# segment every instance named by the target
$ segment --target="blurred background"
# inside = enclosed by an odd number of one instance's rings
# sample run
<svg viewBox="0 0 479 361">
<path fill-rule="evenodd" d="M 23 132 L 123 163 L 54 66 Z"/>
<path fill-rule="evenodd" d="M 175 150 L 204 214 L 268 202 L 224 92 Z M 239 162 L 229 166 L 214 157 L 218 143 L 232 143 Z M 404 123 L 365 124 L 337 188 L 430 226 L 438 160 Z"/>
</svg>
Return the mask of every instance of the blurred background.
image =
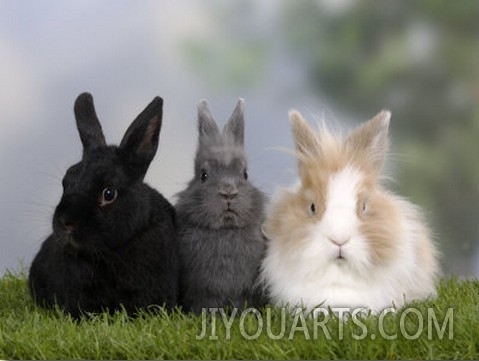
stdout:
<svg viewBox="0 0 479 361">
<path fill-rule="evenodd" d="M 295 160 L 277 148 L 293 147 L 286 113 L 294 106 L 312 123 L 325 120 L 334 127 L 348 129 L 370 118 L 383 108 L 392 110 L 391 137 L 392 147 L 387 170 L 394 180 L 387 186 L 423 207 L 443 255 L 444 273 L 468 277 L 479 276 L 479 4 L 475 0 L 448 1 L 369 1 L 337 0 L 293 1 L 281 0 L 85 1 L 16 0 L 0 2 L 0 207 L 0 273 L 27 267 L 50 230 L 53 211 L 61 195 L 61 179 L 67 167 L 81 159 L 81 147 L 73 116 L 73 102 L 80 92 L 91 91 L 108 143 L 118 143 L 131 121 L 157 94 L 165 99 L 164 118 L 159 151 L 145 179 L 173 202 L 177 192 L 183 189 L 192 176 L 196 136 L 196 104 L 202 98 L 208 99 L 213 114 L 221 125 L 228 119 L 239 96 L 246 100 L 246 143 L 251 180 L 270 196 L 277 187 L 289 185 L 295 178 Z"/>
</svg>

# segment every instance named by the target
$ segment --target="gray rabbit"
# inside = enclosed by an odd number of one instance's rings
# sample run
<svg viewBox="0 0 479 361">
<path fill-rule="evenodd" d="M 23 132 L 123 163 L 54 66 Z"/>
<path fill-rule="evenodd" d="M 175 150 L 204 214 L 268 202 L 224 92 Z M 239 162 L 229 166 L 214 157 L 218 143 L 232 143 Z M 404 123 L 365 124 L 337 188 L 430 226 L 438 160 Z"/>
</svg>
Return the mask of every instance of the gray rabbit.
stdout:
<svg viewBox="0 0 479 361">
<path fill-rule="evenodd" d="M 231 117 L 221 133 L 208 108 L 207 102 L 203 100 L 198 104 L 198 122 L 199 138 L 194 167 L 194 176 L 187 188 L 178 195 L 179 199 L 176 205 L 181 269 L 180 276 L 180 303 L 184 309 L 198 314 L 205 308 L 242 308 L 246 305 L 251 306 L 262 306 L 262 296 L 260 290 L 255 285 L 260 265 L 265 249 L 261 228 L 264 217 L 265 195 L 248 181 L 247 164 L 244 149 L 244 101 L 239 99 Z"/>
</svg>

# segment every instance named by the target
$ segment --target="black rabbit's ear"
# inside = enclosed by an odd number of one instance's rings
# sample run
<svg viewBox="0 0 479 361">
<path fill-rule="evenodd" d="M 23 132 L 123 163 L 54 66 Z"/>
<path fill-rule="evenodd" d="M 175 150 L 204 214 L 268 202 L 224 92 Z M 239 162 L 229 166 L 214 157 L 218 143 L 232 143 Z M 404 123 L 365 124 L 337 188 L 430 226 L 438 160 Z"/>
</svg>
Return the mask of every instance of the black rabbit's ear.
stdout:
<svg viewBox="0 0 479 361">
<path fill-rule="evenodd" d="M 227 142 L 239 146 L 244 147 L 244 100 L 240 98 L 237 103 L 235 108 L 230 118 L 225 126 L 223 130 L 223 136 Z"/>
<path fill-rule="evenodd" d="M 149 166 L 155 155 L 157 150 L 162 123 L 163 103 L 163 99 L 159 97 L 155 97 L 151 103 L 141 112 L 128 128 L 120 144 L 119 148 L 123 155 L 127 166 L 133 171 L 135 177 L 143 178 Z"/>
<path fill-rule="evenodd" d="M 199 141 L 200 145 L 203 144 L 211 144 L 211 142 L 219 140 L 220 135 L 218 126 L 213 118 L 209 109 L 208 104 L 206 100 L 201 100 L 198 105 L 198 121 Z"/>
<path fill-rule="evenodd" d="M 74 110 L 77 126 L 83 147 L 85 152 L 97 147 L 106 145 L 106 143 L 100 123 L 95 111 L 92 94 L 88 93 L 82 93 L 77 98 L 74 105 Z"/>
</svg>

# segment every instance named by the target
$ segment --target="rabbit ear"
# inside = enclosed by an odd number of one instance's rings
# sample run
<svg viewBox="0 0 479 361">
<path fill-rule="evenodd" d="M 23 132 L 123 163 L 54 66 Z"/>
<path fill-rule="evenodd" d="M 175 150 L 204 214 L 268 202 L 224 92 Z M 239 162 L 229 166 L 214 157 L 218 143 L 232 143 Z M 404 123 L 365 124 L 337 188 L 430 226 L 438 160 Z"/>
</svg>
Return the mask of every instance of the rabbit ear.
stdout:
<svg viewBox="0 0 479 361">
<path fill-rule="evenodd" d="M 366 162 L 370 163 L 375 171 L 380 172 L 388 149 L 388 133 L 391 115 L 390 111 L 383 110 L 373 118 L 362 125 L 349 136 L 346 144 L 352 148 L 356 155 Z"/>
<path fill-rule="evenodd" d="M 223 130 L 223 136 L 227 141 L 232 143 L 235 145 L 243 147 L 244 145 L 244 99 L 240 98 L 238 100 L 234 110 L 230 118 L 225 126 Z"/>
<path fill-rule="evenodd" d="M 201 100 L 198 105 L 198 122 L 199 140 L 200 144 L 207 144 L 213 141 L 217 141 L 220 137 L 220 133 L 217 125 L 209 109 L 208 104 L 206 100 Z"/>
<path fill-rule="evenodd" d="M 82 93 L 77 98 L 74 105 L 74 112 L 77 126 L 82 144 L 85 152 L 97 147 L 106 145 L 106 143 L 100 123 L 95 111 L 92 94 L 88 93 Z"/>
<path fill-rule="evenodd" d="M 305 156 L 309 156 L 313 155 L 318 154 L 319 147 L 317 137 L 314 131 L 307 122 L 297 110 L 293 110 L 289 112 L 290 122 L 292 129 L 293 136 L 297 153 L 299 157 Z"/>
<path fill-rule="evenodd" d="M 159 97 L 155 97 L 151 103 L 141 112 L 128 128 L 120 144 L 119 148 L 125 158 L 125 162 L 128 167 L 132 167 L 135 175 L 143 178 L 148 168 L 156 153 L 158 145 L 160 132 L 162 124 L 163 99 Z"/>
</svg>

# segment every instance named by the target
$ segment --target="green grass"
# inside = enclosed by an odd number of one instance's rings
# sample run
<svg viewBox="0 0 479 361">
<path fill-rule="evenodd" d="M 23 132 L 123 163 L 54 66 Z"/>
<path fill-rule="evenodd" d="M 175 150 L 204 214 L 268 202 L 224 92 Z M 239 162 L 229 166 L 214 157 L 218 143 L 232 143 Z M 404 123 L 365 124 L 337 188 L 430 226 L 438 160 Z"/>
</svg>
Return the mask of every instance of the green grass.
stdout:
<svg viewBox="0 0 479 361">
<path fill-rule="evenodd" d="M 257 333 L 259 314 L 252 313 L 235 319 L 230 329 L 225 326 L 220 315 L 216 316 L 216 327 L 214 335 L 211 330 L 213 318 L 207 318 L 208 334 L 202 339 L 196 339 L 201 334 L 203 318 L 176 312 L 171 315 L 142 313 L 138 318 L 130 319 L 121 311 L 112 316 L 101 314 L 76 321 L 58 311 L 43 310 L 34 305 L 27 291 L 24 273 L 7 273 L 0 281 L 0 359 L 228 359 L 479 359 L 479 281 L 450 278 L 441 280 L 438 299 L 408 305 L 409 311 L 399 311 L 396 315 L 388 314 L 381 321 L 376 315 L 360 319 L 361 324 L 350 321 L 345 323 L 332 316 L 326 320 L 320 316 L 316 321 L 282 314 L 280 309 L 262 310 L 262 332 Z M 440 335 L 432 320 L 433 327 L 428 327 L 428 309 L 435 314 L 439 328 L 443 328 L 444 334 Z M 278 339 L 271 339 L 268 334 L 280 336 L 284 326 L 284 335 Z M 396 339 L 386 339 L 387 335 L 396 335 Z"/>
</svg>

